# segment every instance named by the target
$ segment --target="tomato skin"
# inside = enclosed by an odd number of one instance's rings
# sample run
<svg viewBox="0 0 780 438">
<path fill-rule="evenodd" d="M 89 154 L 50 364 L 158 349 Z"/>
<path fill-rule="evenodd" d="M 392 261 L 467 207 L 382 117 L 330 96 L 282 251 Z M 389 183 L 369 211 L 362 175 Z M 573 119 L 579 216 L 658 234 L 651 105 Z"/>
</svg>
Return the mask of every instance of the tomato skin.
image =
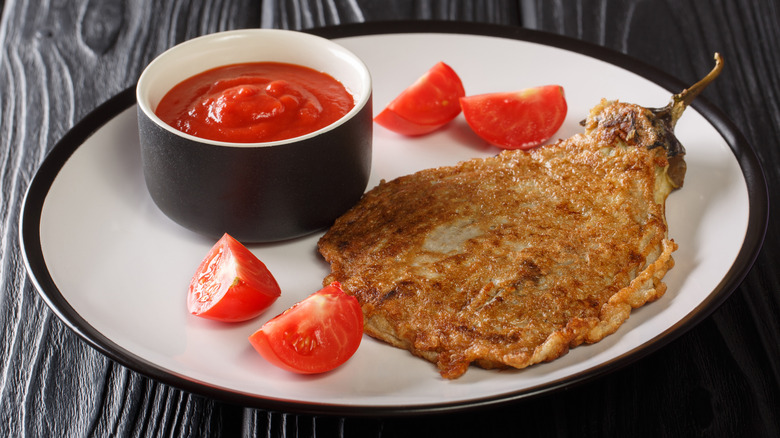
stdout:
<svg viewBox="0 0 780 438">
<path fill-rule="evenodd" d="M 488 142 L 505 149 L 528 149 L 539 145 L 549 140 L 562 125 L 567 113 L 567 105 L 563 88 L 558 85 L 549 85 L 510 92 L 492 93 L 463 97 L 460 101 L 465 119 L 474 132 Z"/>
<path fill-rule="evenodd" d="M 225 322 L 237 322 L 249 320 L 259 315 L 271 305 L 280 295 L 281 291 L 277 282 L 265 265 L 247 248 L 228 234 L 224 234 L 212 248 L 200 264 L 190 283 L 187 299 L 188 310 L 194 315 L 209 319 Z"/>
<path fill-rule="evenodd" d="M 441 128 L 444 124 L 433 124 L 427 125 L 414 122 L 404 118 L 388 107 L 373 119 L 374 121 L 382 126 L 399 134 L 407 136 L 419 136 L 427 134 Z"/>
<path fill-rule="evenodd" d="M 459 115 L 461 111 L 459 99 L 466 94 L 461 80 L 452 68 L 443 62 L 439 62 L 402 92 L 382 111 L 374 118 L 375 122 L 388 129 L 403 135 L 416 136 L 427 134 L 443 126 Z"/>
<path fill-rule="evenodd" d="M 285 370 L 300 374 L 313 374 L 327 372 L 343 364 L 356 352 L 361 342 L 363 333 L 363 314 L 357 299 L 344 293 L 339 283 L 335 282 L 299 302 L 266 323 L 249 337 L 249 341 L 258 353 L 271 363 Z"/>
</svg>

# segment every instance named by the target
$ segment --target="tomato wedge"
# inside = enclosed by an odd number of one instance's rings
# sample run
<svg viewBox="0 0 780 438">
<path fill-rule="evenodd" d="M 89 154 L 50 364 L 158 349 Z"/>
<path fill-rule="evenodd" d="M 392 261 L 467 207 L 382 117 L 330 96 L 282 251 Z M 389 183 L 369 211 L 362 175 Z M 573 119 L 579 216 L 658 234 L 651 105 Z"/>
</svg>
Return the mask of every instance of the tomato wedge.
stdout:
<svg viewBox="0 0 780 438">
<path fill-rule="evenodd" d="M 455 118 L 461 111 L 459 99 L 466 94 L 461 80 L 452 68 L 443 62 L 439 62 L 430 69 L 421 77 L 401 93 L 381 112 L 374 118 L 375 122 L 384 127 L 397 133 L 409 136 L 417 136 L 429 133 L 441 127 Z"/>
<path fill-rule="evenodd" d="M 492 93 L 463 97 L 460 102 L 465 119 L 474 132 L 488 142 L 505 149 L 528 149 L 539 145 L 550 139 L 562 125 L 567 113 L 567 105 L 562 87 L 558 85 L 549 85 L 511 92 Z"/>
<path fill-rule="evenodd" d="M 248 249 L 228 234 L 224 234 L 212 248 L 199 266 L 190 283 L 187 299 L 188 310 L 194 315 L 209 319 L 226 322 L 236 322 L 243 321 L 256 317 L 266 309 L 279 297 L 281 292 L 277 282 L 265 265 Z"/>
<path fill-rule="evenodd" d="M 339 283 L 335 282 L 302 300 L 269 321 L 248 338 L 250 343 L 266 360 L 283 369 L 301 374 L 310 374 L 321 373 L 332 370 L 347 361 L 357 350 L 362 339 L 363 329 L 363 314 L 357 299 L 344 293 Z"/>
</svg>

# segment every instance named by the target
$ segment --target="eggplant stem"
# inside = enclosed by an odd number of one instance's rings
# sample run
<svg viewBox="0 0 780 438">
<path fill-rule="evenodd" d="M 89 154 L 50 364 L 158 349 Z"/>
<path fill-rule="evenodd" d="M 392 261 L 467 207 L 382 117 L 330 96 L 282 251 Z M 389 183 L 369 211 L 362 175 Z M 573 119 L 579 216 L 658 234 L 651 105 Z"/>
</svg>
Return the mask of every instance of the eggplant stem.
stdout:
<svg viewBox="0 0 780 438">
<path fill-rule="evenodd" d="M 690 87 L 684 90 L 680 93 L 673 96 L 672 100 L 667 108 L 670 112 L 672 128 L 683 112 L 707 86 L 717 78 L 723 69 L 723 60 L 720 54 L 716 52 L 714 55 L 715 62 L 715 66 L 707 75 Z"/>
<path fill-rule="evenodd" d="M 664 139 L 663 146 L 666 150 L 669 163 L 667 170 L 669 180 L 674 188 L 680 188 L 683 184 L 686 171 L 685 154 L 685 149 L 673 133 L 677 121 L 682 115 L 684 111 L 705 88 L 718 77 L 723 68 L 723 59 L 717 51 L 714 55 L 715 66 L 707 75 L 690 87 L 677 94 L 673 95 L 668 105 L 659 109 L 651 109 L 654 124 Z"/>
</svg>

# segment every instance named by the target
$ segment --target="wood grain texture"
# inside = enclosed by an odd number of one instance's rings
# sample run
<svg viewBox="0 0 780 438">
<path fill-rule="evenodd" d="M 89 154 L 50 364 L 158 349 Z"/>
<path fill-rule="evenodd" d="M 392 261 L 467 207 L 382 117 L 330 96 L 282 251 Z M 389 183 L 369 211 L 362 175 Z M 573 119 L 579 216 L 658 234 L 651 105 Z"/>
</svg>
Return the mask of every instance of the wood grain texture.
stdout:
<svg viewBox="0 0 780 438">
<path fill-rule="evenodd" d="M 269 412 L 226 404 L 161 384 L 108 360 L 63 325 L 38 296 L 26 275 L 18 245 L 17 226 L 24 191 L 45 154 L 75 123 L 108 98 L 133 84 L 143 68 L 156 54 L 185 39 L 215 31 L 256 26 L 301 29 L 354 22 L 417 19 L 463 20 L 526 26 L 594 42 L 640 58 L 689 83 L 708 70 L 713 51 L 722 51 L 727 61 L 725 74 L 704 94 L 733 120 L 757 151 L 769 182 L 771 203 L 780 203 L 780 58 L 780 9 L 774 0 L 659 1 L 655 0 L 488 0 L 395 0 L 206 0 L 195 6 L 185 0 L 23 0 L 1 2 L 0 33 L 0 233 L 0 436 L 291 436 L 505 436 L 512 431 L 531 436 L 780 436 L 780 293 L 776 262 L 780 246 L 777 226 L 771 227 L 756 265 L 737 292 L 712 316 L 668 346 L 615 373 L 558 394 L 478 412 L 398 419 L 336 418 Z"/>
<path fill-rule="evenodd" d="M 513 0 L 395 0 L 391 1 L 359 0 L 327 1 L 319 0 L 276 0 L 263 2 L 261 26 L 297 30 L 342 24 L 378 21 L 409 20 L 434 20 L 471 21 L 509 25 L 519 25 L 520 18 L 518 2 Z"/>
<path fill-rule="evenodd" d="M 260 6 L 255 1 L 209 1 L 204 8 L 192 8 L 188 2 L 104 1 L 93 0 L 69 2 L 4 2 L 0 33 L 3 51 L 0 57 L 0 87 L 2 106 L 0 158 L 2 162 L 0 273 L 3 287 L 0 306 L 0 436 L 207 436 L 222 432 L 241 431 L 242 410 L 226 412 L 224 405 L 161 385 L 108 360 L 79 339 L 50 312 L 27 279 L 18 247 L 17 227 L 23 192 L 44 155 L 81 117 L 118 92 L 134 84 L 144 65 L 160 52 L 174 44 L 200 34 L 232 28 L 257 26 Z"/>
</svg>

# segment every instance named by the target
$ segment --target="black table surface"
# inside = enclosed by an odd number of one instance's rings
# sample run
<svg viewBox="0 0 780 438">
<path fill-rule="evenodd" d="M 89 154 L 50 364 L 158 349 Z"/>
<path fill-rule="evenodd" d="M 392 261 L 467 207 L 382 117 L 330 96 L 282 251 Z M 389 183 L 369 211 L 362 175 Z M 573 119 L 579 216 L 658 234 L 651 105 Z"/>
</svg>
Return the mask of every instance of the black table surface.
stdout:
<svg viewBox="0 0 780 438">
<path fill-rule="evenodd" d="M 762 250 L 741 285 L 711 315 L 664 347 L 608 375 L 546 395 L 477 411 L 395 418 L 346 418 L 262 410 L 230 404 L 163 384 L 106 358 L 62 323 L 41 299 L 27 275 L 19 247 L 18 224 L 25 189 L 48 151 L 71 127 L 101 103 L 134 84 L 145 65 L 165 49 L 192 37 L 217 31 L 253 27 L 303 29 L 363 22 L 411 20 L 471 21 L 542 30 L 598 44 L 642 60 L 689 84 L 710 70 L 712 52 L 721 51 L 727 62 L 722 76 L 704 95 L 737 126 L 759 157 L 769 188 L 770 207 L 780 199 L 780 5 L 774 0 L 651 1 L 435 0 L 205 0 L 201 2 L 136 0 L 1 1 L 0 110 L 0 182 L 2 187 L 0 253 L 0 436 L 582 436 L 780 436 L 780 283 L 775 263 L 780 251 L 775 215 L 770 209 L 769 226 Z"/>
</svg>

